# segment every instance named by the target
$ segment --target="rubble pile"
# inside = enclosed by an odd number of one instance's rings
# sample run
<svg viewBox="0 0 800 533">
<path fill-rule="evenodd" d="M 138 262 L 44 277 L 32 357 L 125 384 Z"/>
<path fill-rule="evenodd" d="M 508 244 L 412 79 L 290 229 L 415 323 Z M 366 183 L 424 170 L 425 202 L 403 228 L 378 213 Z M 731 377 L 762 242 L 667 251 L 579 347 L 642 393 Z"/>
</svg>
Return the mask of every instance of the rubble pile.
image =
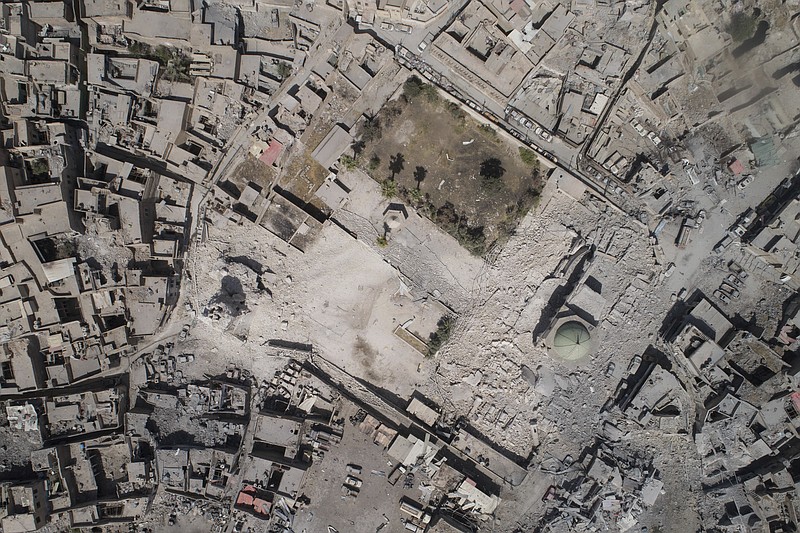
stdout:
<svg viewBox="0 0 800 533">
<path fill-rule="evenodd" d="M 556 483 L 547 490 L 542 499 L 547 510 L 543 521 L 549 531 L 592 531 L 599 527 L 608 527 L 625 532 L 637 525 L 639 515 L 646 509 L 653 506 L 661 493 L 663 485 L 659 478 L 659 473 L 652 465 L 652 458 L 623 455 L 606 443 L 600 442 L 596 446 L 585 450 L 581 460 L 575 461 L 568 455 L 563 461 L 552 458 L 542 464 L 541 468 L 554 475 Z"/>
<path fill-rule="evenodd" d="M 0 4 L 0 523 L 2 531 L 175 531 L 337 533 L 487 531 L 711 531 L 767 533 L 800 529 L 797 488 L 800 447 L 800 175 L 797 84 L 800 26 L 795 2 L 754 3 L 713 0 L 564 2 L 298 0 L 294 2 L 228 1 L 9 0 Z"/>
</svg>

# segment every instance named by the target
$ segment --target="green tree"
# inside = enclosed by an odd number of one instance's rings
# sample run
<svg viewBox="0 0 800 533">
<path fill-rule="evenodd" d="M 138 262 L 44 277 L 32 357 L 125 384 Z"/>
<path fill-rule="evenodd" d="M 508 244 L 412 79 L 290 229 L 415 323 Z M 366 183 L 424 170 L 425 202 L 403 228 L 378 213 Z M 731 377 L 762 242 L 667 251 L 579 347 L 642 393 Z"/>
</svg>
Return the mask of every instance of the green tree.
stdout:
<svg viewBox="0 0 800 533">
<path fill-rule="evenodd" d="M 428 343 L 428 356 L 433 356 L 451 337 L 455 324 L 455 317 L 451 315 L 444 315 L 437 321 L 437 330 L 430 334 Z"/>
<path fill-rule="evenodd" d="M 394 198 L 397 194 L 398 191 L 397 184 L 393 179 L 385 179 L 381 184 L 381 192 L 384 197 L 388 199 Z"/>
<path fill-rule="evenodd" d="M 479 173 L 482 179 L 482 185 L 489 189 L 495 189 L 502 186 L 502 178 L 505 173 L 505 169 L 501 161 L 497 158 L 490 158 L 481 162 Z"/>
<path fill-rule="evenodd" d="M 373 154 L 370 159 L 368 165 L 369 170 L 374 172 L 375 171 L 380 167 L 381 161 L 380 157 L 376 154 Z"/>
<path fill-rule="evenodd" d="M 519 147 L 519 153 L 521 160 L 526 164 L 538 168 L 539 166 L 539 160 L 535 152 L 525 147 Z"/>
<path fill-rule="evenodd" d="M 412 100 L 419 96 L 424 96 L 429 102 L 436 102 L 439 98 L 437 90 L 434 86 L 423 82 L 420 78 L 414 75 L 406 80 L 403 87 L 403 94 L 407 99 Z"/>
<path fill-rule="evenodd" d="M 365 143 L 380 139 L 382 134 L 382 126 L 378 117 L 373 117 L 371 118 L 366 118 L 362 125 L 361 138 Z"/>
<path fill-rule="evenodd" d="M 293 73 L 293 69 L 292 65 L 284 61 L 280 61 L 277 66 L 278 76 L 283 80 L 287 79 Z"/>
<path fill-rule="evenodd" d="M 420 78 L 415 75 L 413 75 L 405 81 L 403 88 L 403 92 L 410 100 L 418 96 L 422 93 L 424 84 Z"/>
<path fill-rule="evenodd" d="M 425 196 L 419 188 L 415 188 L 408 192 L 408 200 L 416 207 L 420 206 L 424 202 Z"/>
<path fill-rule="evenodd" d="M 349 155 L 341 155 L 340 161 L 343 167 L 348 170 L 352 170 L 356 168 L 357 164 L 357 160 Z"/>
</svg>

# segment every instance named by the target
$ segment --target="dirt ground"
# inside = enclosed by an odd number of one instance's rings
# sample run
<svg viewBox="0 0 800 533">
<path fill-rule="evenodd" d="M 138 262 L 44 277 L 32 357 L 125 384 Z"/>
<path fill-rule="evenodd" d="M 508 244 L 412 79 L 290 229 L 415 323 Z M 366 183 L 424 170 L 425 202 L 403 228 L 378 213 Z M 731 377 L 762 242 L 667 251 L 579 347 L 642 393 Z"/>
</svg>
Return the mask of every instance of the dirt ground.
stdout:
<svg viewBox="0 0 800 533">
<path fill-rule="evenodd" d="M 267 340 L 275 339 L 308 344 L 350 372 L 404 396 L 409 396 L 421 378 L 416 369 L 425 357 L 393 333 L 401 323 L 426 340 L 441 317 L 436 304 L 414 299 L 405 291 L 396 271 L 366 247 L 333 224 L 322 227 L 313 245 L 304 254 L 293 249 L 266 231 L 252 229 L 252 240 L 241 240 L 241 228 L 210 228 L 208 242 L 199 246 L 193 278 L 196 283 L 199 315 L 189 335 L 197 341 L 194 347 L 178 345 L 175 350 L 193 351 L 200 360 L 208 356 L 202 345 L 214 347 L 214 357 L 258 373 L 261 362 L 271 365 Z M 204 317 L 202 311 L 219 292 L 220 281 L 225 276 L 234 277 L 242 283 L 247 311 L 238 316 Z M 255 291 L 255 282 L 249 281 L 255 275 L 242 265 L 224 261 L 231 258 L 247 258 L 266 272 L 262 280 L 268 290 Z"/>
<path fill-rule="evenodd" d="M 403 531 L 399 502 L 404 497 L 417 501 L 422 500 L 422 494 L 418 488 L 419 481 L 411 488 L 404 488 L 402 479 L 395 486 L 389 483 L 387 477 L 395 464 L 381 447 L 373 443 L 370 437 L 360 432 L 357 427 L 347 421 L 342 442 L 319 462 L 315 462 L 309 470 L 304 494 L 311 500 L 311 505 L 299 512 L 294 523 L 294 529 L 299 533 L 313 533 L 326 531 L 328 526 L 334 526 L 339 532 L 371 533 L 379 529 L 389 532 Z M 362 468 L 361 474 L 356 476 L 363 484 L 355 500 L 342 497 L 341 488 L 347 476 L 347 464 L 355 464 Z M 342 416 L 348 417 L 355 414 L 356 407 L 348 402 Z"/>
<path fill-rule="evenodd" d="M 378 139 L 366 143 L 361 154 L 361 161 L 372 177 L 380 182 L 392 177 L 400 189 L 419 189 L 428 200 L 430 206 L 428 215 L 436 221 L 436 212 L 448 201 L 452 204 L 458 216 L 466 216 L 469 227 L 483 227 L 487 243 L 491 243 L 504 232 L 500 226 L 510 215 L 510 211 L 527 190 L 540 188 L 540 182 L 532 177 L 532 167 L 521 160 L 518 147 L 507 141 L 492 126 L 479 124 L 471 119 L 457 106 L 437 95 L 432 97 L 426 93 L 408 101 L 402 96 L 386 105 L 378 116 L 382 131 Z M 499 159 L 504 171 L 498 184 L 488 183 L 481 175 L 481 163 L 492 158 Z"/>
</svg>

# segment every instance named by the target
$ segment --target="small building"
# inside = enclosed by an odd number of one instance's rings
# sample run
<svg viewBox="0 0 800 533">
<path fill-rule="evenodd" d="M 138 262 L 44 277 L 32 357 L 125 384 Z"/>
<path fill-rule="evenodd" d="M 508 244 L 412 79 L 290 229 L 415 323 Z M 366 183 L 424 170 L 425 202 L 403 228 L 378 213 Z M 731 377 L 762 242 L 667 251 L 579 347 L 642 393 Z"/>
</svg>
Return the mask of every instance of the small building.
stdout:
<svg viewBox="0 0 800 533">
<path fill-rule="evenodd" d="M 7 533 L 24 533 L 38 530 L 46 524 L 49 511 L 44 479 L 20 485 L 0 485 L 0 501 L 6 513 L 2 520 L 2 532 Z"/>
<path fill-rule="evenodd" d="M 433 427 L 436 423 L 439 417 L 439 413 L 421 401 L 416 397 L 413 396 L 407 408 L 407 411 L 416 418 L 428 426 Z"/>
<path fill-rule="evenodd" d="M 261 154 L 259 160 L 268 166 L 273 166 L 279 158 L 282 153 L 284 148 L 283 144 L 275 139 L 270 139 L 268 146 Z"/>
<path fill-rule="evenodd" d="M 352 135 L 340 125 L 336 124 L 329 132 L 312 153 L 312 157 L 323 167 L 327 169 L 333 166 L 333 165 L 350 145 L 353 141 Z"/>
</svg>

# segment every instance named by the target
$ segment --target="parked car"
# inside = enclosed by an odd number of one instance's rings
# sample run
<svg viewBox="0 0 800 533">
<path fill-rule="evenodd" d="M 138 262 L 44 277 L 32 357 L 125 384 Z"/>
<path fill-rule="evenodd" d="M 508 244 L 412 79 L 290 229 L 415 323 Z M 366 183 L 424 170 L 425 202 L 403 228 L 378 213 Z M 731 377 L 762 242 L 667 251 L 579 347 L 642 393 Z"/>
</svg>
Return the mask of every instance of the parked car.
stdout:
<svg viewBox="0 0 800 533">
<path fill-rule="evenodd" d="M 706 211 L 704 209 L 700 209 L 697 214 L 696 219 L 696 223 L 699 225 L 703 223 L 706 219 L 707 215 Z"/>
<path fill-rule="evenodd" d="M 352 499 L 356 498 L 359 492 L 358 489 L 344 485 L 342 485 L 341 490 L 343 498 L 348 498 Z"/>
<path fill-rule="evenodd" d="M 730 303 L 730 299 L 727 294 L 726 294 L 720 290 L 716 290 L 713 295 L 724 304 L 726 304 Z"/>
<path fill-rule="evenodd" d="M 611 378 L 613 376 L 616 366 L 614 362 L 610 362 L 607 367 L 606 370 L 605 375 L 607 378 Z"/>
<path fill-rule="evenodd" d="M 657 147 L 662 143 L 661 139 L 653 132 L 651 132 L 647 134 L 647 138 L 650 139 L 653 144 Z"/>
<path fill-rule="evenodd" d="M 748 274 L 737 262 L 732 260 L 728 265 L 729 270 L 734 273 L 742 280 L 747 280 Z"/>
<path fill-rule="evenodd" d="M 733 274 L 729 274 L 726 278 L 726 281 L 730 283 L 731 285 L 739 287 L 743 286 L 743 282 L 737 275 Z"/>
<path fill-rule="evenodd" d="M 346 468 L 348 474 L 353 475 L 360 475 L 362 471 L 362 470 L 361 466 L 354 464 L 348 464 Z"/>
<path fill-rule="evenodd" d="M 720 290 L 721 290 L 726 293 L 735 298 L 738 298 L 740 295 L 740 291 L 733 286 L 727 283 L 722 283 L 720 286 Z"/>
<path fill-rule="evenodd" d="M 628 366 L 628 372 L 632 372 L 640 366 L 642 362 L 642 358 L 639 354 L 635 355 L 631 361 Z"/>
<path fill-rule="evenodd" d="M 423 41 L 419 43 L 418 48 L 419 51 L 422 52 L 425 50 L 432 41 L 434 36 L 432 36 L 434 35 L 429 33 Z"/>
<path fill-rule="evenodd" d="M 363 484 L 362 480 L 359 479 L 353 476 L 348 475 L 345 480 L 345 485 L 347 485 L 354 488 L 360 488 Z"/>
<path fill-rule="evenodd" d="M 540 133 L 539 134 L 541 138 L 547 142 L 552 142 L 553 138 L 552 134 L 551 134 L 545 130 L 542 129 Z"/>
<path fill-rule="evenodd" d="M 751 175 L 747 175 L 738 183 L 737 187 L 738 189 L 743 190 L 750 184 L 754 181 L 754 177 Z"/>
</svg>

